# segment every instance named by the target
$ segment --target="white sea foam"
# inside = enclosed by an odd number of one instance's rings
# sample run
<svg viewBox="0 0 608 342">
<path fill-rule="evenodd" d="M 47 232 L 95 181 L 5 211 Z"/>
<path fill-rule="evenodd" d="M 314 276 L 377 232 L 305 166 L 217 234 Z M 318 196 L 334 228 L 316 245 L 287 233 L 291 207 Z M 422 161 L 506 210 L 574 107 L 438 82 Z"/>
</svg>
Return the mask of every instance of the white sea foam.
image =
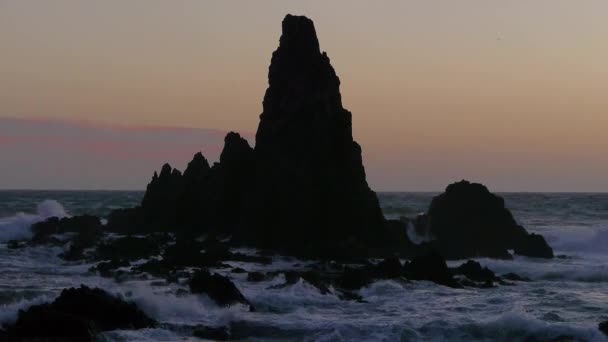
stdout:
<svg viewBox="0 0 608 342">
<path fill-rule="evenodd" d="M 0 218 L 0 242 L 4 242 L 15 239 L 26 239 L 31 238 L 32 234 L 30 228 L 32 224 L 42 221 L 50 217 L 58 217 L 60 218 L 68 216 L 67 212 L 60 203 L 54 200 L 46 200 L 37 205 L 37 214 L 18 213 L 13 216 L 2 218 Z"/>
<path fill-rule="evenodd" d="M 10 304 L 4 305 L 0 305 L 0 325 L 6 324 L 10 324 L 15 322 L 17 318 L 19 310 L 25 310 L 31 306 L 41 304 L 49 301 L 49 298 L 46 296 L 40 296 L 33 299 L 24 299 Z"/>
</svg>

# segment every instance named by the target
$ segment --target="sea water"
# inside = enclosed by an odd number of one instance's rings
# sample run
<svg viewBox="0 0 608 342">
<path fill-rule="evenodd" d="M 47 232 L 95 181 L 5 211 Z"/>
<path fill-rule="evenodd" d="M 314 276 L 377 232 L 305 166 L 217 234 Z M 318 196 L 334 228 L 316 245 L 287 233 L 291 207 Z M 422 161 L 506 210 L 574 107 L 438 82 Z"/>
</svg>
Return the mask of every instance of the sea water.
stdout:
<svg viewBox="0 0 608 342">
<path fill-rule="evenodd" d="M 423 281 L 378 281 L 358 291 L 366 302 L 342 301 L 333 293 L 323 295 L 314 287 L 304 281 L 285 287 L 272 287 L 283 282 L 282 276 L 258 283 L 246 282 L 246 274 L 229 273 L 228 269 L 215 271 L 229 276 L 258 310 L 252 313 L 240 305 L 222 309 L 204 295 L 190 295 L 181 284 L 164 285 L 156 279 L 145 277 L 118 282 L 111 278 L 102 278 L 88 271 L 93 264 L 67 262 L 57 257 L 63 248 L 46 246 L 8 249 L 5 242 L 11 239 L 23 239 L 31 236 L 30 225 L 51 216 L 67 216 L 88 213 L 103 217 L 115 208 L 135 206 L 141 199 L 143 192 L 65 191 L 0 191 L 0 323 L 16 320 L 18 310 L 40 303 L 52 301 L 63 288 L 84 284 L 99 287 L 137 303 L 146 313 L 160 322 L 157 328 L 132 331 L 116 331 L 103 334 L 98 339 L 110 341 L 191 340 L 191 327 L 198 325 L 215 326 L 228 325 L 255 340 L 338 341 L 346 340 L 391 341 L 429 340 L 434 341 L 542 341 L 565 338 L 583 341 L 608 341 L 597 329 L 597 323 L 608 318 L 608 194 L 574 193 L 501 193 L 517 220 L 529 230 L 544 235 L 559 257 L 551 260 L 517 257 L 512 261 L 484 259 L 476 260 L 499 274 L 514 272 L 533 281 L 487 289 L 470 288 L 454 289 Z M 427 210 L 434 193 L 379 193 L 380 201 L 386 217 L 414 216 Z M 263 271 L 301 268 L 312 262 L 276 255 L 270 265 L 236 262 L 227 263 L 251 271 Z M 255 250 L 243 249 L 243 253 L 255 253 Z M 450 261 L 452 267 L 462 261 Z"/>
</svg>

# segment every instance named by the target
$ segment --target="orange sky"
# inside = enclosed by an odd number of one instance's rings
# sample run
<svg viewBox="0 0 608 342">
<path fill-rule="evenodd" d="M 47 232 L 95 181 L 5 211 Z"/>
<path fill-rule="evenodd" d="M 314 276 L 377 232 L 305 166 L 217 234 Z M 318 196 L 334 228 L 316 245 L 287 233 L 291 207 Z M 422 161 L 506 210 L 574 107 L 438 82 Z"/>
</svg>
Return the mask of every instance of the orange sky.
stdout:
<svg viewBox="0 0 608 342">
<path fill-rule="evenodd" d="M 314 20 L 323 51 L 327 51 L 342 82 L 343 104 L 353 112 L 354 136 L 362 145 L 370 182 L 377 190 L 440 190 L 453 181 L 465 178 L 486 183 L 494 190 L 521 191 L 608 191 L 608 95 L 608 1 L 567 1 L 472 1 L 200 1 L 106 0 L 97 2 L 0 0 L 0 117 L 43 117 L 102 121 L 127 124 L 152 124 L 254 132 L 257 126 L 271 53 L 278 44 L 281 20 L 286 13 L 305 14 Z"/>
</svg>

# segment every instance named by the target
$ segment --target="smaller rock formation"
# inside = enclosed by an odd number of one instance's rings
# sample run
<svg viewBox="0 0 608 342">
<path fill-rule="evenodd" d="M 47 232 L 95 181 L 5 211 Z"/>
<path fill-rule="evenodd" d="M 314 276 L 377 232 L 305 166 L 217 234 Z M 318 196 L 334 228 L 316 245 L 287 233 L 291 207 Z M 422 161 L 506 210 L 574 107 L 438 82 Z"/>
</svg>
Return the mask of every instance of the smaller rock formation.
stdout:
<svg viewBox="0 0 608 342">
<path fill-rule="evenodd" d="M 19 341 L 28 340 L 92 341 L 96 333 L 106 331 L 120 329 L 137 329 L 153 327 L 156 323 L 137 308 L 134 304 L 126 302 L 98 288 L 90 288 L 81 284 L 81 288 L 72 288 L 63 290 L 58 298 L 50 304 L 35 305 L 24 311 L 19 312 L 17 321 L 6 329 L 9 340 Z"/>
<path fill-rule="evenodd" d="M 416 280 L 426 280 L 450 287 L 459 288 L 460 286 L 453 277 L 448 267 L 444 258 L 440 255 L 436 253 L 432 253 L 427 255 L 418 256 L 414 258 L 409 262 L 404 265 L 405 276 L 409 279 Z"/>
<path fill-rule="evenodd" d="M 548 245 L 543 236 L 538 234 L 532 233 L 523 237 L 514 247 L 514 253 L 520 255 L 531 257 L 544 258 L 553 258 L 554 256 L 552 248 Z"/>
<path fill-rule="evenodd" d="M 111 260 L 122 259 L 131 261 L 160 255 L 160 250 L 159 243 L 150 237 L 138 237 L 128 236 L 100 244 L 95 251 L 96 258 L 100 260 Z"/>
<path fill-rule="evenodd" d="M 90 215 L 83 215 L 81 216 L 67 217 L 63 218 L 51 217 L 44 221 L 33 224 L 31 227 L 32 233 L 33 231 L 32 243 L 46 243 L 50 242 L 52 235 L 68 233 L 78 233 L 79 235 L 77 239 L 80 245 L 89 245 L 94 242 L 96 238 L 101 234 L 102 225 L 98 217 Z"/>
<path fill-rule="evenodd" d="M 608 336 L 608 320 L 606 321 L 602 321 L 604 322 L 599 323 L 598 328 L 599 330 L 607 336 Z"/>
<path fill-rule="evenodd" d="M 108 230 L 123 233 L 172 232 L 191 237 L 203 234 L 231 235 L 242 221 L 245 195 L 251 187 L 251 179 L 254 174 L 254 153 L 248 142 L 237 133 L 231 132 L 225 136 L 225 143 L 219 162 L 210 167 L 208 161 L 200 152 L 195 154 L 191 162 L 189 162 L 183 174 L 168 164 L 164 164 L 159 174 L 155 172 L 147 188 L 140 206 L 134 208 L 114 210 L 108 217 Z"/>
<path fill-rule="evenodd" d="M 489 283 L 493 282 L 498 279 L 493 271 L 492 271 L 486 267 L 482 267 L 480 263 L 472 260 L 468 260 L 467 262 L 454 269 L 452 273 L 459 275 L 463 275 L 471 280 L 478 282 L 482 282 Z"/>
<path fill-rule="evenodd" d="M 503 198 L 491 193 L 484 185 L 463 181 L 448 186 L 444 192 L 433 199 L 428 212 L 428 226 L 423 229 L 435 240 L 426 245 L 449 259 L 461 259 L 477 257 L 487 257 L 508 259 L 513 258 L 507 250 L 515 250 L 516 254 L 535 257 L 552 258 L 554 253 L 542 236 L 535 234 L 530 234 L 520 225 L 516 222 L 511 213 L 505 206 Z"/>
<path fill-rule="evenodd" d="M 198 326 L 193 332 L 193 336 L 203 339 L 215 341 L 227 341 L 231 339 L 230 329 L 227 327 L 216 327 Z"/>
<path fill-rule="evenodd" d="M 206 270 L 202 270 L 194 274 L 189 285 L 192 293 L 203 293 L 207 295 L 219 305 L 222 306 L 229 306 L 235 304 L 243 304 L 253 308 L 249 302 L 232 282 L 226 277 L 216 274 L 212 274 Z"/>
</svg>

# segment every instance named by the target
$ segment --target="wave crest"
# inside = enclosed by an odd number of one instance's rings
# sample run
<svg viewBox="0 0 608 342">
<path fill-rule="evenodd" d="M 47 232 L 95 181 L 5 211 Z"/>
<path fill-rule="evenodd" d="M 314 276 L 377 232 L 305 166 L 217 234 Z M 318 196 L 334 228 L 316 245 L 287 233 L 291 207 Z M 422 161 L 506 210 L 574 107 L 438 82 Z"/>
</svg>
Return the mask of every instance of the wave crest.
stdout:
<svg viewBox="0 0 608 342">
<path fill-rule="evenodd" d="M 54 200 L 45 200 L 37 205 L 36 214 L 29 214 L 20 212 L 13 216 L 2 218 L 0 218 L 0 242 L 5 242 L 11 240 L 27 239 L 32 238 L 31 225 L 51 217 L 67 217 L 68 214 L 63 206 L 58 202 Z"/>
</svg>

